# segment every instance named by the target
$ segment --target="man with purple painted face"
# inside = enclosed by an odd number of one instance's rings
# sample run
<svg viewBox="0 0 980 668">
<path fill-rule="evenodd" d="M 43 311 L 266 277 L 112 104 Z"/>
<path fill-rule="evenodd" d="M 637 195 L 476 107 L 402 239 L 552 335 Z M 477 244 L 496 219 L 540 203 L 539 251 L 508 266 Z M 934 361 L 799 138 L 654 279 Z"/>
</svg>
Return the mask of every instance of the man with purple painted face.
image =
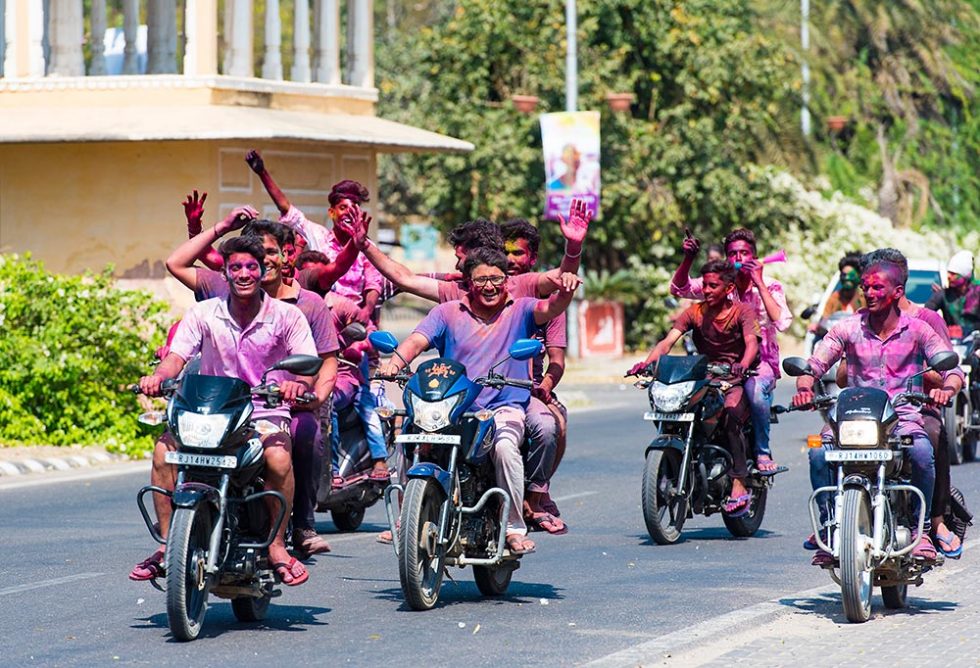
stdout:
<svg viewBox="0 0 980 668">
<path fill-rule="evenodd" d="M 538 328 L 561 314 L 571 301 L 577 282 L 575 276 L 555 280 L 559 290 L 548 299 L 514 298 L 507 290 L 507 258 L 499 249 L 479 248 L 468 253 L 462 268 L 467 291 L 459 300 L 449 301 L 436 306 L 397 348 L 405 363 L 395 355 L 378 372 L 382 375 L 394 375 L 426 349 L 436 347 L 441 356 L 463 363 L 470 378 L 486 375 L 492 364 L 508 358 L 508 349 L 517 339 L 533 337 Z M 485 388 L 475 401 L 475 406 L 493 410 L 496 432 L 492 453 L 498 483 L 511 498 L 510 514 L 507 520 L 506 537 L 508 548 L 517 555 L 534 551 L 534 543 L 526 538 L 527 529 L 522 512 L 524 493 L 524 463 L 520 451 L 525 429 L 525 414 L 530 398 L 530 391 L 521 388 L 505 387 L 501 389 Z M 530 380 L 528 363 L 510 359 L 499 366 L 497 371 L 509 378 Z"/>
</svg>

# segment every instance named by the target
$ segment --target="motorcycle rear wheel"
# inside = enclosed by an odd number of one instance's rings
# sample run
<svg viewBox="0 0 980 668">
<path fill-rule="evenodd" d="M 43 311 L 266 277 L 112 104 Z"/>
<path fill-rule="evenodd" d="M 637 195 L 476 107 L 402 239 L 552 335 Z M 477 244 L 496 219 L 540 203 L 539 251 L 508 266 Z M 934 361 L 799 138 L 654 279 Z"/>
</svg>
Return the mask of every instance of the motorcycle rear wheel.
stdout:
<svg viewBox="0 0 980 668">
<path fill-rule="evenodd" d="M 890 586 L 881 586 L 881 593 L 883 601 L 885 607 L 891 609 L 901 609 L 906 607 L 907 603 L 907 593 L 908 585 L 905 584 Z"/>
<path fill-rule="evenodd" d="M 745 538 L 753 536 L 761 526 L 765 512 L 768 492 L 768 488 L 755 489 L 748 513 L 740 517 L 733 517 L 723 514 L 723 520 L 726 527 L 734 537 Z"/>
<path fill-rule="evenodd" d="M 437 603 L 442 580 L 445 555 L 443 548 L 435 544 L 439 533 L 439 513 L 444 498 L 434 482 L 424 479 L 411 479 L 407 485 L 401 512 L 401 529 L 397 535 L 400 545 L 398 556 L 400 581 L 406 601 L 413 610 L 427 610 L 433 608 Z"/>
<path fill-rule="evenodd" d="M 205 504 L 192 508 L 179 508 L 175 510 L 169 532 L 166 556 L 167 584 L 167 606 L 168 622 L 171 632 L 178 641 L 191 641 L 197 638 L 201 630 L 206 611 L 211 579 L 204 571 L 207 560 L 212 524 L 210 507 Z"/>
<path fill-rule="evenodd" d="M 346 532 L 352 532 L 357 530 L 360 526 L 364 518 L 365 512 L 365 508 L 358 508 L 344 511 L 336 510 L 331 511 L 331 515 L 333 522 L 339 531 Z"/>
<path fill-rule="evenodd" d="M 514 569 L 510 567 L 494 566 L 473 566 L 474 578 L 478 589 L 485 596 L 491 597 L 503 595 L 509 587 Z"/>
<path fill-rule="evenodd" d="M 845 614 L 849 621 L 859 623 L 865 622 L 871 617 L 871 596 L 873 588 L 873 576 L 870 561 L 869 547 L 872 539 L 872 529 L 869 500 L 866 492 L 859 488 L 848 488 L 844 490 L 843 505 L 843 514 L 841 526 L 840 573 L 843 606 Z"/>
<path fill-rule="evenodd" d="M 674 497 L 671 493 L 675 488 L 680 475 L 681 453 L 672 449 L 652 450 L 647 454 L 641 491 L 642 509 L 647 530 L 653 541 L 659 545 L 675 544 L 680 538 L 683 525 L 686 519 L 687 508 L 686 497 Z"/>
<path fill-rule="evenodd" d="M 237 620 L 244 622 L 256 622 L 264 620 L 267 614 L 271 600 L 271 589 L 266 589 L 265 595 L 259 598 L 244 596 L 232 599 L 231 603 L 233 612 Z"/>
<path fill-rule="evenodd" d="M 951 465 L 959 465 L 967 460 L 965 442 L 967 437 L 966 426 L 968 418 L 965 414 L 966 408 L 960 397 L 954 397 L 954 402 L 952 406 L 948 406 L 944 411 L 943 421 L 945 427 L 944 432 Z"/>
</svg>

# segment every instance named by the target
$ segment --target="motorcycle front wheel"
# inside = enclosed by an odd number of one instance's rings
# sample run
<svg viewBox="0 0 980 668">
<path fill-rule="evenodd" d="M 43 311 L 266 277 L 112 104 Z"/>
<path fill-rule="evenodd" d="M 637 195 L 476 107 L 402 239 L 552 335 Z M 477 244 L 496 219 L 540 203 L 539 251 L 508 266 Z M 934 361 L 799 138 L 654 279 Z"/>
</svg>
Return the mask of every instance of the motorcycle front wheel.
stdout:
<svg viewBox="0 0 980 668">
<path fill-rule="evenodd" d="M 672 449 L 652 450 L 647 454 L 641 492 L 642 507 L 645 523 L 649 534 L 656 544 L 665 545 L 676 543 L 680 538 L 683 525 L 686 519 L 687 506 L 685 497 L 674 495 L 680 474 L 682 456 L 679 451 Z"/>
<path fill-rule="evenodd" d="M 407 602 L 413 610 L 429 610 L 437 604 L 442 579 L 445 554 L 443 548 L 437 544 L 439 533 L 439 515 L 444 496 L 433 481 L 422 479 L 411 479 L 407 485 L 401 512 L 401 528 L 397 535 L 400 545 L 398 556 L 400 581 Z"/>
<path fill-rule="evenodd" d="M 865 623 L 870 618 L 873 581 L 870 550 L 872 542 L 872 529 L 869 500 L 866 492 L 859 488 L 846 488 L 843 494 L 843 511 L 841 527 L 840 575 L 844 613 L 850 622 Z"/>
<path fill-rule="evenodd" d="M 177 508 L 174 513 L 169 534 L 166 555 L 167 585 L 167 606 L 168 622 L 171 632 L 178 641 L 191 641 L 197 638 L 201 630 L 207 607 L 210 579 L 205 570 L 212 527 L 211 510 L 206 504 L 193 508 Z"/>
<path fill-rule="evenodd" d="M 761 526 L 766 508 L 768 488 L 763 487 L 754 490 L 753 497 L 747 514 L 739 517 L 733 517 L 723 514 L 723 520 L 726 527 L 734 537 L 745 538 L 753 536 Z"/>
</svg>

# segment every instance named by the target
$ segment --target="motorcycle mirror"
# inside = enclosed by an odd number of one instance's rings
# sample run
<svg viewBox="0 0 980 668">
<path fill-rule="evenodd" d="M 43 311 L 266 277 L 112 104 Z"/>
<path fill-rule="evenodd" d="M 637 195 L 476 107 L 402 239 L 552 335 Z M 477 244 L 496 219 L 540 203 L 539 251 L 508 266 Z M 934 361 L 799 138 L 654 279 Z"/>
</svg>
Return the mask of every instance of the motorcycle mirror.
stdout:
<svg viewBox="0 0 980 668">
<path fill-rule="evenodd" d="M 341 338 L 348 343 L 352 343 L 362 341 L 367 338 L 367 331 L 365 326 L 358 322 L 348 324 L 340 333 Z"/>
<path fill-rule="evenodd" d="M 800 357 L 788 357 L 783 361 L 782 366 L 783 370 L 790 376 L 797 377 L 805 375 L 812 375 L 812 371 L 804 358 Z"/>
<path fill-rule="evenodd" d="M 664 299 L 664 304 L 667 308 L 674 309 L 678 308 L 680 304 L 677 299 L 672 296 L 670 296 Z"/>
<path fill-rule="evenodd" d="M 801 318 L 805 320 L 809 320 L 815 313 L 817 308 L 816 305 L 812 305 L 804 309 L 801 314 Z"/>
<path fill-rule="evenodd" d="M 931 356 L 928 361 L 929 367 L 934 370 L 943 372 L 951 370 L 955 368 L 959 365 L 959 357 L 955 351 L 944 351 Z"/>
<path fill-rule="evenodd" d="M 273 371 L 282 370 L 295 375 L 304 376 L 313 376 L 318 373 L 323 362 L 321 358 L 315 356 L 305 355 L 291 355 L 281 360 L 265 371 L 266 374 Z"/>
<path fill-rule="evenodd" d="M 394 353 L 398 345 L 398 340 L 390 331 L 374 331 L 367 337 L 372 346 L 381 353 L 390 354 Z"/>
<path fill-rule="evenodd" d="M 519 339 L 511 345 L 508 352 L 511 358 L 521 361 L 528 360 L 541 352 L 543 346 L 541 342 L 534 339 Z"/>
</svg>

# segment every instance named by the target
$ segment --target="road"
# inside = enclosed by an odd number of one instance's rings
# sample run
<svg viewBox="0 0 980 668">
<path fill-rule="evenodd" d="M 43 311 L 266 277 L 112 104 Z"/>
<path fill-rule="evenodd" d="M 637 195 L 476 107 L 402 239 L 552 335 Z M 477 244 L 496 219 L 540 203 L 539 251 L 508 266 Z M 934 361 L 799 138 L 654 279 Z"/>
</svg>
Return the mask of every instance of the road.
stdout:
<svg viewBox="0 0 980 668">
<path fill-rule="evenodd" d="M 818 416 L 793 414 L 773 428 L 775 458 L 792 469 L 778 478 L 760 534 L 749 540 L 732 539 L 718 516 L 689 520 L 682 543 L 667 547 L 653 545 L 645 531 L 639 505 L 643 450 L 653 428 L 641 420 L 646 395 L 632 387 L 611 385 L 586 390 L 598 407 L 571 414 L 569 450 L 553 489 L 572 531 L 564 536 L 535 535 L 539 551 L 525 558 L 506 597 L 482 600 L 468 571 L 452 570 L 455 581 L 445 583 L 439 608 L 415 613 L 403 605 L 393 550 L 373 540 L 384 527 L 382 507 L 372 507 L 359 533 L 337 535 L 326 514 L 318 527 L 330 540 L 334 552 L 314 559 L 309 582 L 276 598 L 265 623 L 238 624 L 227 601 L 213 599 L 200 640 L 186 645 L 170 639 L 162 594 L 125 576 L 153 548 L 133 501 L 147 474 L 142 473 L 0 490 L 0 664 L 22 666 L 130 665 L 261 666 L 339 663 L 360 666 L 410 660 L 415 665 L 576 665 L 711 623 L 723 615 L 830 584 L 825 573 L 811 567 L 800 542 L 808 534 L 805 435 L 818 429 Z M 980 499 L 979 463 L 953 468 L 953 479 L 969 499 Z M 912 596 L 929 600 L 929 582 Z M 776 396 L 785 402 L 785 387 Z"/>
</svg>

